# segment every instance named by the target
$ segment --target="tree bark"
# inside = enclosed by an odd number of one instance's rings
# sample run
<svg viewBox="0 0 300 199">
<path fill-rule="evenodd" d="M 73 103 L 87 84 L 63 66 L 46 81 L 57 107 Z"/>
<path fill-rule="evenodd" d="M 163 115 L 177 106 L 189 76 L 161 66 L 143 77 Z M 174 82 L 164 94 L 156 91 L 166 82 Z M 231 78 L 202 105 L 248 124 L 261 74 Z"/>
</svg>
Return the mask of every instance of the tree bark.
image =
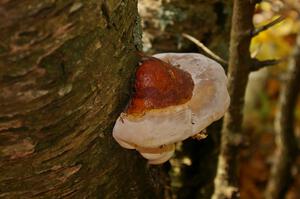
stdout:
<svg viewBox="0 0 300 199">
<path fill-rule="evenodd" d="M 155 179 L 159 169 L 146 169 L 146 161 L 133 151 L 122 149 L 113 139 L 111 133 L 114 122 L 126 104 L 130 91 L 130 80 L 137 64 L 135 52 L 140 41 L 140 34 L 137 23 L 137 0 L 100 0 L 82 1 L 60 0 L 56 1 L 48 0 L 29 0 L 25 1 L 3 0 L 0 3 L 0 141 L 0 198 L 161 198 L 161 182 Z"/>
<path fill-rule="evenodd" d="M 296 137 L 294 133 L 294 124 L 295 118 L 294 114 L 298 95 L 300 88 L 300 33 L 298 33 L 297 40 L 294 50 L 293 56 L 291 56 L 288 68 L 287 75 L 287 81 L 283 84 L 280 95 L 279 100 L 278 111 L 276 115 L 275 124 L 275 129 L 276 133 L 275 138 L 277 147 L 274 159 L 275 160 L 272 166 L 271 173 L 267 187 L 265 195 L 266 199 L 277 199 L 284 198 L 292 182 L 292 167 L 297 156 L 298 152 Z"/>
</svg>

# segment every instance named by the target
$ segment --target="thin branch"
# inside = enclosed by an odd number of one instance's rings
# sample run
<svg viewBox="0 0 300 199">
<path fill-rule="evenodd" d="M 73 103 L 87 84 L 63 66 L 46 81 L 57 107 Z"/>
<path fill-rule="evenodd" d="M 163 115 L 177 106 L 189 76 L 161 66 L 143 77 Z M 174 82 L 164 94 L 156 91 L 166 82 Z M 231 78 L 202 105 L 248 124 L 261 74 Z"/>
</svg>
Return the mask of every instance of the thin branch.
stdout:
<svg viewBox="0 0 300 199">
<path fill-rule="evenodd" d="M 279 17 L 267 24 L 258 28 L 253 31 L 252 30 L 251 36 L 253 37 L 264 31 L 265 31 L 270 28 L 279 23 L 283 21 L 286 18 L 283 16 L 281 16 Z"/>
<path fill-rule="evenodd" d="M 256 71 L 260 69 L 268 66 L 272 66 L 277 64 L 281 61 L 279 60 L 273 59 L 267 60 L 263 60 L 261 61 L 255 58 L 252 59 L 252 64 L 250 70 L 252 71 L 250 72 Z"/>
<path fill-rule="evenodd" d="M 227 61 L 223 59 L 219 56 L 217 55 L 204 45 L 204 44 L 194 37 L 185 33 L 182 33 L 182 36 L 189 40 L 195 44 L 200 48 L 212 58 L 216 61 L 221 63 L 222 64 L 227 65 L 228 63 Z"/>
<path fill-rule="evenodd" d="M 291 169 L 298 154 L 296 139 L 294 132 L 294 125 L 295 117 L 294 113 L 298 95 L 300 88 L 300 33 L 298 33 L 297 41 L 297 45 L 295 47 L 294 54 L 289 63 L 289 66 L 287 74 L 288 79 L 283 85 L 280 95 L 279 102 L 279 109 L 276 115 L 275 124 L 275 138 L 277 147 L 275 157 L 274 155 L 275 160 L 272 167 L 271 171 L 271 175 L 268 183 L 265 195 L 266 195 L 266 199 L 276 199 L 285 198 L 286 193 L 292 181 Z"/>
<path fill-rule="evenodd" d="M 243 111 L 244 105 L 244 98 L 249 75 L 251 71 L 252 59 L 249 50 L 251 38 L 249 32 L 249 31 L 254 29 L 252 21 L 256 1 L 252 2 L 241 0 L 234 0 L 234 2 L 230 40 L 230 45 L 228 75 L 228 90 L 230 95 L 231 101 L 230 107 L 224 117 L 224 121 L 221 136 L 221 144 L 220 153 L 218 159 L 217 173 L 214 182 L 215 188 L 212 199 L 232 199 L 239 198 L 238 181 L 238 162 L 239 150 L 241 145 L 240 141 L 242 136 Z"/>
</svg>

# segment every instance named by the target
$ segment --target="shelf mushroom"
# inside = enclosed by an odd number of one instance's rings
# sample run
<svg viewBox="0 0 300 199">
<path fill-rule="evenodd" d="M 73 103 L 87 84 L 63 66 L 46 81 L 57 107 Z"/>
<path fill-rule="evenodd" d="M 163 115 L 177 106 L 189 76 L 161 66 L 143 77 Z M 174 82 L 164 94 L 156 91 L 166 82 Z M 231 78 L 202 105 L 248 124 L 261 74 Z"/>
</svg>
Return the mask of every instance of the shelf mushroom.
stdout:
<svg viewBox="0 0 300 199">
<path fill-rule="evenodd" d="M 154 55 L 154 57 L 144 57 L 139 67 L 136 72 L 135 87 L 135 92 L 126 109 L 119 117 L 116 122 L 113 131 L 113 136 L 118 143 L 123 147 L 129 149 L 136 149 L 144 158 L 148 159 L 150 164 L 160 164 L 165 162 L 171 158 L 175 150 L 175 144 L 199 133 L 213 122 L 219 119 L 223 116 L 229 105 L 230 100 L 227 89 L 226 84 L 227 79 L 223 68 L 216 62 L 200 54 L 192 53 L 163 53 Z"/>
</svg>

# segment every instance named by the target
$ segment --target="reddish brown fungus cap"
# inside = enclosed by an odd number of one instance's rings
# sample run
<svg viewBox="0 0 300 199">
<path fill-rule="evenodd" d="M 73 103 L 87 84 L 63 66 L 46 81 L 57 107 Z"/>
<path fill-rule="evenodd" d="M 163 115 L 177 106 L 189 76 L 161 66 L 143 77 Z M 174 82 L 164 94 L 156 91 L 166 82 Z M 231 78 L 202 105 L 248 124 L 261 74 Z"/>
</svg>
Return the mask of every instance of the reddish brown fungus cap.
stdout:
<svg viewBox="0 0 300 199">
<path fill-rule="evenodd" d="M 145 57 L 142 61 L 140 66 L 136 72 L 135 89 L 135 93 L 133 96 L 126 113 L 131 114 L 143 114 L 148 110 L 165 108 L 171 106 L 183 104 L 190 100 L 193 94 L 194 84 L 191 75 L 187 72 L 173 66 L 169 63 L 165 62 L 153 57 Z"/>
</svg>

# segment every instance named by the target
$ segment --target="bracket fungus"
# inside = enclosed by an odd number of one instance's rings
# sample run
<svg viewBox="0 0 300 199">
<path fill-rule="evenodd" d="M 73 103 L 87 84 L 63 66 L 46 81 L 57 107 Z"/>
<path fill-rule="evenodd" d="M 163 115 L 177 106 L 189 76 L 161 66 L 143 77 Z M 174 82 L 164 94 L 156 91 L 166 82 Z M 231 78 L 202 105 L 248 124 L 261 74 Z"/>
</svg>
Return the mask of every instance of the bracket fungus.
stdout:
<svg viewBox="0 0 300 199">
<path fill-rule="evenodd" d="M 135 87 L 135 92 L 126 109 L 117 120 L 113 130 L 113 136 L 118 143 L 123 147 L 129 149 L 136 149 L 144 158 L 148 159 L 150 164 L 160 164 L 165 162 L 170 159 L 175 150 L 175 144 L 199 133 L 213 122 L 219 119 L 223 116 L 229 105 L 230 100 L 227 89 L 226 84 L 227 79 L 223 68 L 216 62 L 200 54 L 192 53 L 164 53 L 154 55 L 154 57 L 144 57 L 139 67 L 136 72 Z"/>
</svg>

